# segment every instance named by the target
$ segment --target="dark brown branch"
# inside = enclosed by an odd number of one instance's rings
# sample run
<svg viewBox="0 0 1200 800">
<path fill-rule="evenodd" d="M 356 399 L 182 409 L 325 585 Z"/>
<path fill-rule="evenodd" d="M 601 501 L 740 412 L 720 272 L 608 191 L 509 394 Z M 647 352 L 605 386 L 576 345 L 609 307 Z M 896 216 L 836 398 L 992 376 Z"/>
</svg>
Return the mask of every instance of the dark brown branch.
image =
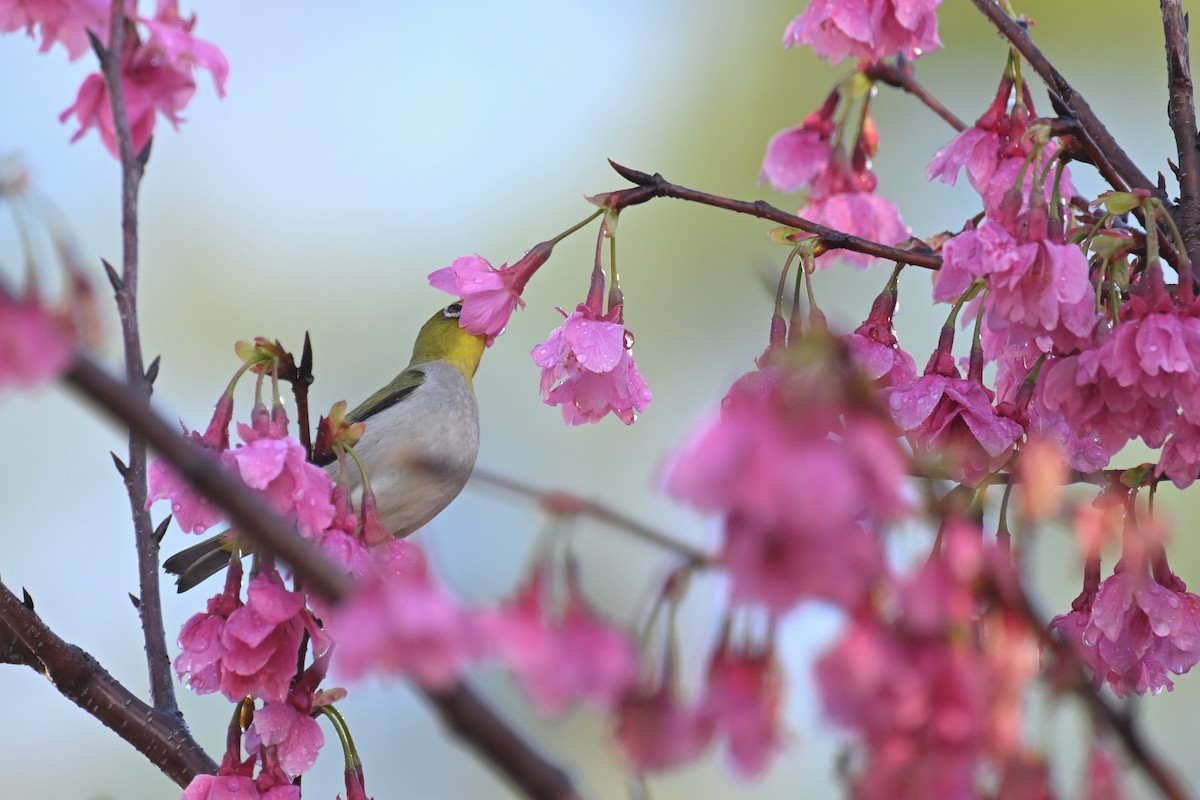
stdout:
<svg viewBox="0 0 1200 800">
<path fill-rule="evenodd" d="M 929 93 L 916 78 L 912 63 L 901 56 L 896 64 L 882 61 L 872 63 L 863 70 L 863 74 L 870 78 L 884 83 L 914 96 L 955 130 L 961 132 L 969 126 Z"/>
<path fill-rule="evenodd" d="M 64 641 L 50 630 L 41 619 L 6 587 L 0 583 L 0 659 L 3 663 L 24 664 L 43 674 L 62 694 L 120 736 L 181 787 L 186 786 L 196 774 L 214 772 L 217 766 L 192 737 L 179 714 L 152 708 L 127 690 L 83 650 Z"/>
<path fill-rule="evenodd" d="M 1179 161 L 1176 173 L 1180 187 L 1180 200 L 1176 218 L 1194 275 L 1200 267 L 1200 151 L 1198 147 L 1193 84 L 1190 69 L 1190 50 L 1188 40 L 1187 22 L 1178 0 L 1159 0 L 1163 20 L 1169 95 L 1168 116 L 1175 139 Z"/>
<path fill-rule="evenodd" d="M 588 516 L 619 530 L 624 530 L 636 537 L 683 557 L 693 566 L 703 566 L 712 563 L 712 558 L 704 552 L 640 522 L 614 509 L 593 501 L 558 492 L 544 490 L 501 474 L 476 467 L 470 480 L 481 482 L 538 502 L 550 510 Z"/>
<path fill-rule="evenodd" d="M 138 261 L 138 195 L 145 162 L 134 153 L 124 98 L 121 68 L 126 26 L 123 0 L 112 0 L 110 14 L 109 44 L 106 49 L 93 40 L 107 89 L 121 164 L 122 260 L 121 280 L 113 282 L 115 298 L 121 322 L 125 360 L 126 382 L 133 392 L 148 397 L 153 389 L 144 367 L 137 311 Z M 161 609 L 158 542 L 154 535 L 154 526 L 147 508 L 147 452 L 145 438 L 131 425 L 128 438 L 129 453 L 123 477 L 131 509 L 139 577 L 138 611 L 145 645 L 150 693 L 153 705 L 159 711 L 176 713 L 177 705 Z"/>
<path fill-rule="evenodd" d="M 941 257 L 929 251 L 906 250 L 859 238 L 824 226 L 781 210 L 764 201 L 742 201 L 711 194 L 670 183 L 660 173 L 652 175 L 625 167 L 610 160 L 611 166 L 623 177 L 635 184 L 639 188 L 609 193 L 614 210 L 646 202 L 657 197 L 669 197 L 719 208 L 768 220 L 804 231 L 817 237 L 826 250 L 845 249 L 884 259 L 935 270 L 940 269 Z"/>
<path fill-rule="evenodd" d="M 580 796 L 568 775 L 561 769 L 547 760 L 520 737 L 482 701 L 466 683 L 460 682 L 449 689 L 439 692 L 423 690 L 424 695 L 437 710 L 444 724 L 468 744 L 510 781 L 512 785 L 532 800 L 579 800 Z"/>
<path fill-rule="evenodd" d="M 1103 154 L 1103 160 L 1111 164 L 1114 172 L 1127 188 L 1147 190 L 1160 199 L 1166 201 L 1166 195 L 1138 168 L 1095 114 L 1087 102 L 1054 67 L 1033 42 L 1025 28 L 1009 17 L 1003 8 L 993 0 L 971 0 L 975 5 L 1034 69 L 1061 103 L 1064 110 L 1080 123 L 1082 135 L 1090 139 L 1096 152 Z M 1114 188 L 1122 188 L 1114 183 Z M 1090 153 L 1093 147 L 1087 146 Z"/>
</svg>

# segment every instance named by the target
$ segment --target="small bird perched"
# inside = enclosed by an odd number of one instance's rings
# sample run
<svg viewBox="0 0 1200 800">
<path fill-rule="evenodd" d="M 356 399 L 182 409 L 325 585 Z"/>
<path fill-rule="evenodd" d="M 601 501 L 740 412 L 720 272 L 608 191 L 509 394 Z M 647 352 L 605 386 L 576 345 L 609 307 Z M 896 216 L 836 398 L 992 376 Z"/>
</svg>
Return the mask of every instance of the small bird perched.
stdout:
<svg viewBox="0 0 1200 800">
<path fill-rule="evenodd" d="M 459 326 L 462 303 L 454 303 L 435 313 L 419 330 L 409 364 L 398 376 L 346 415 L 347 423 L 366 422 L 366 430 L 354 449 L 367 474 L 378 505 L 380 522 L 398 537 L 405 537 L 430 521 L 460 493 L 474 467 L 479 447 L 479 416 L 472 381 L 485 347 L 485 336 L 469 334 Z M 186 591 L 228 565 L 232 544 L 226 531 L 175 554 L 164 562 L 164 569 L 177 576 L 178 592 Z M 362 488 L 358 470 L 348 470 L 352 497 Z"/>
</svg>

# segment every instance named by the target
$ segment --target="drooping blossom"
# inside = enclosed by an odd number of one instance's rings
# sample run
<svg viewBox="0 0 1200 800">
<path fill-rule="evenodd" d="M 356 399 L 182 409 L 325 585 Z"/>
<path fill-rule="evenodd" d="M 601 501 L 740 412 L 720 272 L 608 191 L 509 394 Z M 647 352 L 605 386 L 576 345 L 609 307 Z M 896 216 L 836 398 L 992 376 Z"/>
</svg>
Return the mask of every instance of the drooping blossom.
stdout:
<svg viewBox="0 0 1200 800">
<path fill-rule="evenodd" d="M 75 352 L 75 336 L 69 321 L 65 316 L 46 307 L 33 295 L 20 300 L 11 296 L 5 291 L 0 291 L 0 391 L 13 387 L 30 388 L 53 380 L 69 367 Z"/>
<path fill-rule="evenodd" d="M 812 0 L 807 9 L 789 24 L 784 37 L 785 47 L 803 44 L 811 45 L 819 56 L 833 62 L 852 57 L 865 61 L 876 61 L 899 53 L 912 60 L 941 46 L 938 36 L 936 10 L 942 0 Z"/>
<path fill-rule="evenodd" d="M 541 712 L 555 717 L 576 701 L 584 700 L 601 709 L 610 709 L 633 685 L 637 677 L 637 656 L 629 637 L 623 632 L 598 619 L 588 606 L 575 579 L 568 576 L 561 604 L 554 604 L 548 596 L 551 588 L 544 570 L 539 567 L 509 603 L 481 613 L 479 621 L 481 630 L 490 647 L 512 668 L 527 693 Z"/>
<path fill-rule="evenodd" d="M 834 113 L 840 100 L 840 93 L 835 90 L 827 98 L 823 105 L 803 120 L 799 126 L 777 132 L 769 141 L 760 176 L 760 183 L 768 182 L 780 192 L 793 192 L 813 184 L 819 174 L 827 168 L 833 157 L 832 135 L 835 129 Z"/>
<path fill-rule="evenodd" d="M 146 508 L 158 500 L 170 500 L 174 521 L 185 532 L 201 534 L 225 517 L 224 511 L 194 489 L 190 482 L 180 476 L 162 459 L 156 457 L 150 461 L 148 468 L 148 492 Z M 232 419 L 233 407 L 233 396 L 228 390 L 218 400 L 212 417 L 204 433 L 189 430 L 181 424 L 185 437 L 213 454 L 227 464 L 229 459 L 224 455 L 229 447 L 228 427 Z"/>
<path fill-rule="evenodd" d="M 230 616 L 244 605 L 240 596 L 242 576 L 241 560 L 233 560 L 226 576 L 226 583 L 222 592 L 208 600 L 206 611 L 195 614 L 185 622 L 179 634 L 178 641 L 181 651 L 174 661 L 175 672 L 181 680 L 186 678 L 190 689 L 198 694 L 205 694 L 219 691 L 221 684 L 221 661 L 226 651 L 222 636 Z"/>
<path fill-rule="evenodd" d="M 646 772 L 659 772 L 680 766 L 697 758 L 710 743 L 714 735 L 714 726 L 711 718 L 697 715 L 694 708 L 679 703 L 672 686 L 665 684 L 656 688 L 644 689 L 629 693 L 622 699 L 617 710 L 616 740 L 626 757 L 640 770 Z"/>
<path fill-rule="evenodd" d="M 860 603 L 883 568 L 878 541 L 867 531 L 902 513 L 906 505 L 900 493 L 905 464 L 890 423 L 853 408 L 844 397 L 843 377 L 815 366 L 795 367 L 787 363 L 787 352 L 768 353 L 763 368 L 739 378 L 722 402 L 720 414 L 704 423 L 670 459 L 663 478 L 666 491 L 704 511 L 721 513 L 725 521 L 720 559 L 731 577 L 730 591 L 735 600 L 764 606 L 773 614 L 782 614 L 805 598 L 819 598 L 852 607 Z"/>
<path fill-rule="evenodd" d="M 430 574 L 424 554 L 416 544 L 402 540 L 394 540 L 373 548 L 374 569 L 361 580 L 355 592 L 326 618 L 329 634 L 336 644 L 334 664 L 339 673 L 352 680 L 368 672 L 378 671 L 409 676 L 428 688 L 444 688 L 457 679 L 466 665 L 479 649 L 476 632 L 470 616 L 456 601 L 436 584 Z"/>
<path fill-rule="evenodd" d="M 553 243 L 543 242 L 535 246 L 516 263 L 495 268 L 485 259 L 477 255 L 457 258 L 450 266 L 435 271 L 427 277 L 431 285 L 462 299 L 462 311 L 459 325 L 470 334 L 487 336 L 488 347 L 502 333 L 515 309 L 524 305 L 521 295 L 530 278 L 551 255 Z"/>
<path fill-rule="evenodd" d="M 290 685 L 297 672 L 296 656 L 304 633 L 308 632 L 314 644 L 314 652 L 320 654 L 328 644 L 305 607 L 305 594 L 287 590 L 278 574 L 273 569 L 258 573 L 249 583 L 246 604 L 230 613 L 221 633 L 221 643 L 224 649 L 220 663 L 220 689 L 229 700 L 236 702 L 249 695 L 273 702 L 283 702 L 287 697 Z"/>
<path fill-rule="evenodd" d="M 252 728 L 257 744 L 266 747 L 275 747 L 281 768 L 292 779 L 312 768 L 325 741 L 319 724 L 311 715 L 311 691 L 305 697 L 293 691 L 285 702 L 272 702 L 255 711 Z"/>
<path fill-rule="evenodd" d="M 67 50 L 68 58 L 73 61 L 88 51 L 90 46 L 87 31 L 91 31 L 103 41 L 107 38 L 111 3 L 106 0 L 8 0 L 0 5 L 0 33 L 13 32 L 23 28 L 28 36 L 33 37 L 36 29 L 41 36 L 40 52 L 48 52 L 55 43 L 59 43 Z M 130 0 L 126 0 L 126 13 L 130 12 L 134 3 Z"/>
<path fill-rule="evenodd" d="M 540 387 L 545 404 L 560 406 L 565 423 L 573 425 L 597 422 L 610 412 L 628 425 L 633 423 L 637 413 L 644 411 L 651 400 L 651 393 L 635 364 L 632 351 L 634 340 L 623 321 L 623 304 L 616 292 L 616 299 L 610 294 L 607 312 L 603 309 L 604 276 L 597 262 L 587 300 L 569 315 L 559 309 L 565 318 L 563 325 L 551 332 L 546 342 L 534 347 L 531 354 L 535 363 L 542 369 Z"/>
<path fill-rule="evenodd" d="M 852 358 L 868 378 L 878 382 L 886 395 L 893 387 L 906 386 L 916 379 L 916 366 L 913 357 L 900 347 L 893 325 L 893 318 L 897 303 L 897 287 L 894 278 L 875 300 L 866 320 L 852 333 L 844 337 Z"/>
<path fill-rule="evenodd" d="M 783 680 L 780 669 L 769 647 L 761 650 L 742 650 L 724 639 L 710 660 L 705 690 L 697 705 L 698 724 L 703 728 L 711 728 L 715 737 L 726 741 L 730 759 L 736 771 L 746 777 L 760 776 L 781 746 L 779 717 L 782 701 Z"/>
<path fill-rule="evenodd" d="M 149 35 L 143 40 L 139 32 L 134 31 L 126 37 L 121 56 L 121 76 L 125 107 L 134 151 L 139 154 L 150 141 L 159 113 L 177 128 L 182 119 L 181 113 L 195 95 L 196 85 L 193 73 L 197 67 L 211 72 L 218 96 L 223 97 L 229 69 L 227 61 L 217 46 L 192 36 L 196 16 L 185 19 L 179 15 L 177 0 L 159 0 L 154 17 L 133 17 L 148 28 Z M 61 122 L 75 116 L 80 126 L 71 139 L 76 141 L 92 128 L 97 129 L 106 148 L 115 158 L 119 155 L 107 86 L 99 73 L 93 73 L 85 79 L 73 104 L 60 114 Z"/>
<path fill-rule="evenodd" d="M 1073 602 L 1071 611 L 1054 618 L 1048 627 L 1072 647 L 1089 668 L 1097 688 L 1106 682 L 1118 697 L 1173 690 L 1173 684 L 1167 673 L 1184 674 L 1200 660 L 1200 596 L 1186 590 L 1186 584 L 1171 571 L 1157 530 L 1136 525 L 1127 512 L 1123 540 L 1123 554 L 1110 576 L 1101 582 L 1099 557 L 1089 557 L 1085 570 L 1083 591 Z"/>
<path fill-rule="evenodd" d="M 238 423 L 238 433 L 244 444 L 228 452 L 232 465 L 246 485 L 261 492 L 269 505 L 282 515 L 295 520 L 300 534 L 311 538 L 328 528 L 333 520 L 335 511 L 332 500 L 334 482 L 324 470 L 307 461 L 306 449 L 296 438 L 287 436 L 287 416 L 282 406 L 276 405 L 269 413 L 264 405 L 258 404 L 252 409 L 252 424 Z"/>
<path fill-rule="evenodd" d="M 898 209 L 892 201 L 876 194 L 864 192 L 845 192 L 812 199 L 798 211 L 800 216 L 830 228 L 870 241 L 892 246 L 901 242 L 909 236 L 910 230 L 902 220 Z M 873 256 L 848 250 L 837 250 L 837 258 L 862 269 L 868 266 L 875 260 Z M 828 261 L 818 259 L 817 266 L 822 266 Z"/>
<path fill-rule="evenodd" d="M 888 398 L 893 417 L 912 443 L 915 453 L 938 460 L 953 478 L 973 486 L 999 468 L 1011 457 L 1016 440 L 1024 434 L 1022 426 L 1014 420 L 1001 416 L 993 404 L 994 393 L 982 384 L 982 355 L 977 348 L 972 348 L 970 377 L 962 379 L 950 355 L 954 329 L 944 327 L 939 345 L 931 357 L 924 375 L 906 387 L 896 389 Z"/>
</svg>

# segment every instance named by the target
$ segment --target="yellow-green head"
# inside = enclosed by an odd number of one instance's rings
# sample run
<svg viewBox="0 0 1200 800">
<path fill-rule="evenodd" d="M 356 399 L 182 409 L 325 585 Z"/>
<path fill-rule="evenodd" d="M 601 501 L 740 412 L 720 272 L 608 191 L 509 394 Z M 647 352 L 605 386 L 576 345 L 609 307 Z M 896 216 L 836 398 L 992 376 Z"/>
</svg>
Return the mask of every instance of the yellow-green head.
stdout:
<svg viewBox="0 0 1200 800">
<path fill-rule="evenodd" d="M 470 385 L 485 348 L 486 336 L 469 333 L 459 326 L 463 304 L 456 302 L 438 311 L 422 326 L 415 341 L 410 366 L 442 360 L 456 367 L 464 376 Z"/>
</svg>

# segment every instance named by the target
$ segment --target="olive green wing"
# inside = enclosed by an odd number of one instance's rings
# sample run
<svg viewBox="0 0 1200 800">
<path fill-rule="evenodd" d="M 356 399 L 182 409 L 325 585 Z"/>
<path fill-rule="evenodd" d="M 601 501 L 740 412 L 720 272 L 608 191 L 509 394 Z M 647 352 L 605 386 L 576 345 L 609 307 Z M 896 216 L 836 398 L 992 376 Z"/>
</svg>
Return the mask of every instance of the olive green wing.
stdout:
<svg viewBox="0 0 1200 800">
<path fill-rule="evenodd" d="M 402 401 L 424 382 L 426 375 L 418 368 L 409 368 L 398 375 L 388 384 L 365 400 L 347 415 L 346 421 L 350 423 L 368 422 L 370 417 Z"/>
</svg>

